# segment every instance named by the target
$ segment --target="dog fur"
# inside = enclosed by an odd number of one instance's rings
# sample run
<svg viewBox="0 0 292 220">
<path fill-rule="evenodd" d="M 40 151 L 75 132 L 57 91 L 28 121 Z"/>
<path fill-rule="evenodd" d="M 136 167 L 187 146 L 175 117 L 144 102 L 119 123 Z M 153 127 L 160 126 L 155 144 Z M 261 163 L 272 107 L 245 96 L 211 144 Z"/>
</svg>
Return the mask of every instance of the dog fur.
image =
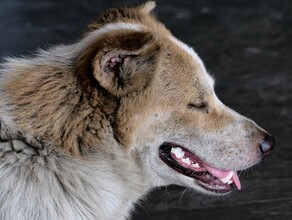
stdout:
<svg viewBox="0 0 292 220">
<path fill-rule="evenodd" d="M 252 121 L 238 114 L 221 103 L 214 92 L 214 80 L 206 71 L 204 65 L 194 50 L 174 37 L 150 12 L 155 6 L 155 2 L 147 2 L 143 6 L 108 10 L 89 26 L 89 30 L 81 40 L 72 45 L 60 45 L 47 50 L 38 51 L 33 57 L 15 58 L 8 58 L 1 64 L 0 96 L 0 220 L 64 220 L 97 219 L 108 220 L 129 218 L 133 204 L 149 192 L 154 187 L 170 184 L 182 185 L 204 193 L 211 193 L 198 185 L 192 178 L 179 174 L 160 160 L 158 153 L 159 146 L 165 141 L 178 143 L 186 147 L 213 167 L 228 170 L 243 170 L 259 162 L 263 156 L 257 147 L 267 133 Z"/>
</svg>

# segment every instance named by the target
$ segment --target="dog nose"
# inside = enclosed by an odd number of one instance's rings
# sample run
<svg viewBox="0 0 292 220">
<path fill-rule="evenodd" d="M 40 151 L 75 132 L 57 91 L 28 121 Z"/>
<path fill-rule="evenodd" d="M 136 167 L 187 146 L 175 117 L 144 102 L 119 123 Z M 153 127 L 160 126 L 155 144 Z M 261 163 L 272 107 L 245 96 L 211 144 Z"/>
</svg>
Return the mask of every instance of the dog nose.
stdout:
<svg viewBox="0 0 292 220">
<path fill-rule="evenodd" d="M 273 136 L 267 134 L 265 137 L 265 139 L 260 143 L 259 147 L 264 157 L 266 157 L 274 147 L 275 145 L 275 140 Z"/>
</svg>

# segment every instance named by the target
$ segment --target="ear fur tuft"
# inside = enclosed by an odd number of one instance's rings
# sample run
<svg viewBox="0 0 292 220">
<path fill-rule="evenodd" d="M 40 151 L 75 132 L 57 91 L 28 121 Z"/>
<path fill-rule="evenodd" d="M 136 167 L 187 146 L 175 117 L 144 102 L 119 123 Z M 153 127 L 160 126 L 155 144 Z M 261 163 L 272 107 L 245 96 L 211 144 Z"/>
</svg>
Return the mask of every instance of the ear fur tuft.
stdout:
<svg viewBox="0 0 292 220">
<path fill-rule="evenodd" d="M 145 14 L 149 14 L 156 6 L 156 5 L 155 1 L 149 1 L 147 2 L 141 6 L 139 7 L 141 7 L 141 11 Z"/>
</svg>

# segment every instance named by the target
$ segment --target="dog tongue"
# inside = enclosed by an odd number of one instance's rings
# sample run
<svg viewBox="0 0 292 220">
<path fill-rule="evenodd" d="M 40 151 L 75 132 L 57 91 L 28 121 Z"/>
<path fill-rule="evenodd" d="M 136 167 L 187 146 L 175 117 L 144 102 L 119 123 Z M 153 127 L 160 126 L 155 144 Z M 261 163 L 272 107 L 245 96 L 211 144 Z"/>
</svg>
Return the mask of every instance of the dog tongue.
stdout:
<svg viewBox="0 0 292 220">
<path fill-rule="evenodd" d="M 238 175 L 236 171 L 232 171 L 222 170 L 217 169 L 207 166 L 204 164 L 204 165 L 208 171 L 210 173 L 214 176 L 218 178 L 223 178 L 227 176 L 232 172 L 233 176 L 232 174 L 232 180 L 236 186 L 239 191 L 241 189 L 241 185 Z"/>
</svg>

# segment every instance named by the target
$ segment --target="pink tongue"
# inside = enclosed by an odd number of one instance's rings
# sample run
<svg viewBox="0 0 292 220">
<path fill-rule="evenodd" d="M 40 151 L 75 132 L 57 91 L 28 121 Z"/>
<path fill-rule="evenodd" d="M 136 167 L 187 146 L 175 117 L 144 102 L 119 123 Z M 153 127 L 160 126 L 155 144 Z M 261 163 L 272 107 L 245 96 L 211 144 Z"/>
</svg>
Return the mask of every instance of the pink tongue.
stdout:
<svg viewBox="0 0 292 220">
<path fill-rule="evenodd" d="M 241 185 L 238 175 L 236 171 L 233 171 L 221 170 L 210 167 L 205 164 L 204 165 L 208 171 L 210 173 L 214 176 L 218 178 L 222 178 L 226 177 L 231 171 L 233 173 L 232 180 L 236 186 L 239 191 L 241 189 Z"/>
</svg>

